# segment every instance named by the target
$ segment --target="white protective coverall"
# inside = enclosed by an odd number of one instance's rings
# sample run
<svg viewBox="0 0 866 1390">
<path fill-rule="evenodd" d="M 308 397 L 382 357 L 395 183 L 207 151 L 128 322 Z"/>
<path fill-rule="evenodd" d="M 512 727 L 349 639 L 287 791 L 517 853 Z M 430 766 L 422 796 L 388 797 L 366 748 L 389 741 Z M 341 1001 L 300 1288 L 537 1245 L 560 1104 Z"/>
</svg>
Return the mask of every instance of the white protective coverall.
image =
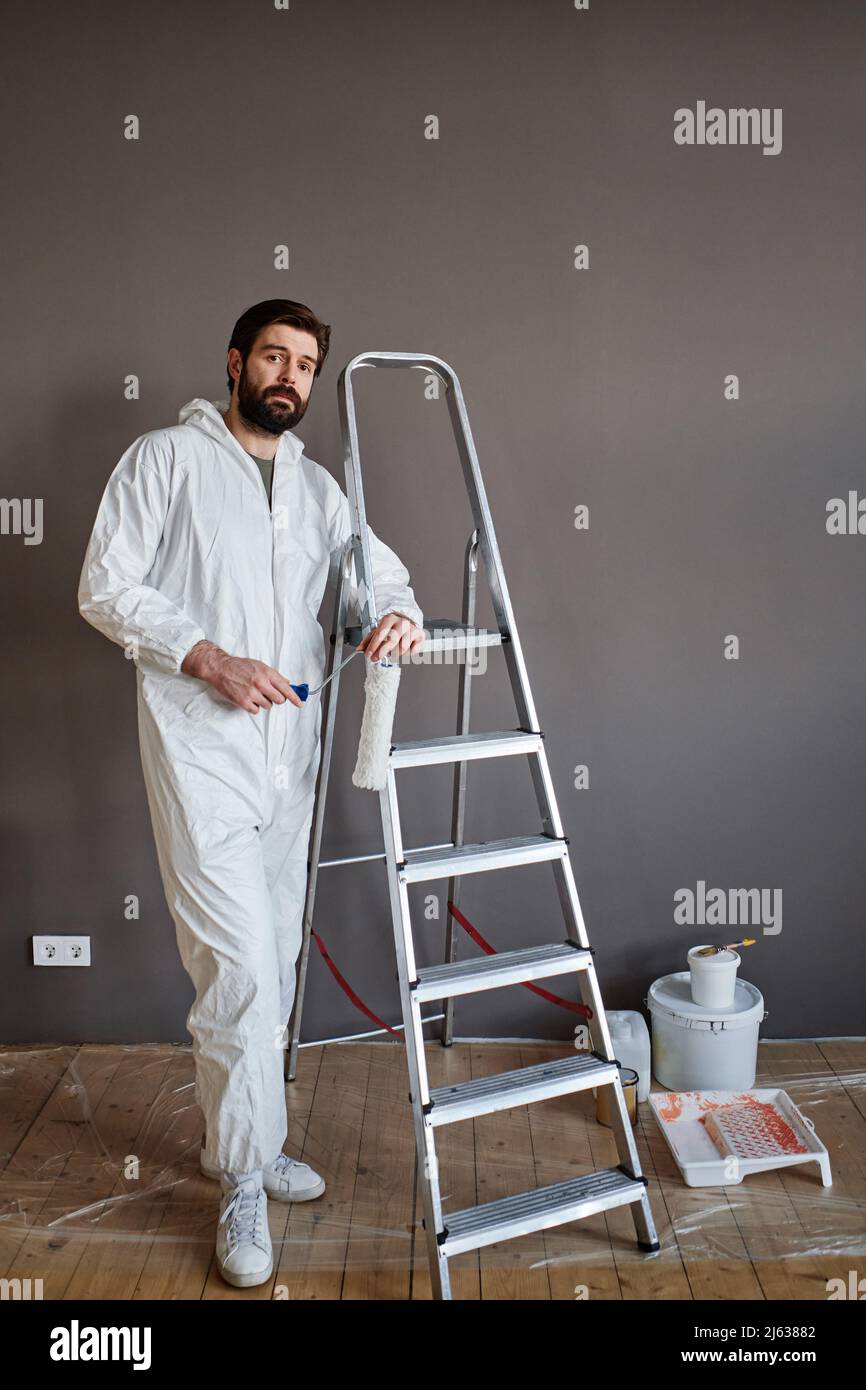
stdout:
<svg viewBox="0 0 866 1390">
<path fill-rule="evenodd" d="M 317 615 L 327 584 L 337 578 L 343 544 L 352 531 L 348 501 L 340 486 L 323 467 L 304 456 L 302 441 L 288 430 L 278 437 L 270 508 L 258 466 L 223 422 L 229 402 L 194 399 L 180 410 L 179 425 L 145 432 L 126 450 L 108 480 L 85 556 L 78 593 L 79 611 L 97 630 L 129 649 L 136 661 L 140 752 L 160 871 L 182 961 L 196 992 L 186 1024 L 193 1040 L 197 1100 L 206 1118 L 206 1162 L 225 1172 L 248 1173 L 276 1159 L 287 1137 L 283 1058 L 301 941 L 313 799 L 320 752 L 321 698 L 312 694 L 301 709 L 288 702 L 253 714 L 231 703 L 208 684 L 179 670 L 188 651 L 205 637 L 232 655 L 262 660 L 295 683 L 319 684 L 325 673 L 325 639 Z M 396 554 L 369 531 L 378 616 L 397 611 L 423 624 L 406 571 Z"/>
</svg>

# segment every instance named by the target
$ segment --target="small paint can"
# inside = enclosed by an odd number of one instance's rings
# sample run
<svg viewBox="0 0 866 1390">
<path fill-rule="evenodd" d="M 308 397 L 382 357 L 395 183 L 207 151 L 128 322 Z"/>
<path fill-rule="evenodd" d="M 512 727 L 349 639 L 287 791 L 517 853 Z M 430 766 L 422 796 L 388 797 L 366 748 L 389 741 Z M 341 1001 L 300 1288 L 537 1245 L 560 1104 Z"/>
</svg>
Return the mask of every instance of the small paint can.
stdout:
<svg viewBox="0 0 866 1390">
<path fill-rule="evenodd" d="M 687 961 L 690 971 L 690 984 L 691 996 L 694 1003 L 709 1009 L 728 1009 L 734 1004 L 738 968 L 742 959 L 735 950 L 724 949 L 706 957 L 698 954 L 705 947 L 697 946 L 688 951 Z"/>
<path fill-rule="evenodd" d="M 639 1077 L 637 1072 L 629 1068 L 622 1067 L 619 1072 L 627 1111 L 633 1128 L 637 1125 L 637 1097 Z M 596 1118 L 599 1123 L 612 1128 L 615 1105 L 613 1089 L 610 1085 L 598 1086 L 596 1101 Z"/>
</svg>

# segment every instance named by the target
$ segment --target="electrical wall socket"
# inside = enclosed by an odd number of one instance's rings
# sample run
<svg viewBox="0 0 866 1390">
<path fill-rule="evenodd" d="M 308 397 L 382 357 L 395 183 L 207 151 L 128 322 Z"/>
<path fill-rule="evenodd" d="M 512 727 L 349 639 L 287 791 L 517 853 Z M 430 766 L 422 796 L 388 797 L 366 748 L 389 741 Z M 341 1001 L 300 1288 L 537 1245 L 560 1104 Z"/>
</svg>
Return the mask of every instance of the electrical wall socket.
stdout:
<svg viewBox="0 0 866 1390">
<path fill-rule="evenodd" d="M 40 935 L 33 937 L 33 959 L 35 965 L 50 966 L 90 966 L 90 936 L 48 936 Z"/>
</svg>

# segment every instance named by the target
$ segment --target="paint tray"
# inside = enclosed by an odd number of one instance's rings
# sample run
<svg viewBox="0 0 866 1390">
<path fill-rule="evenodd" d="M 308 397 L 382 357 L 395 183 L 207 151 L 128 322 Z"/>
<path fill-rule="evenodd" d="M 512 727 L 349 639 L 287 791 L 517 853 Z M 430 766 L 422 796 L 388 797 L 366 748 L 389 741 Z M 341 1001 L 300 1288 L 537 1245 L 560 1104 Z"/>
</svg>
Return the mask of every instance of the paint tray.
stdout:
<svg viewBox="0 0 866 1390">
<path fill-rule="evenodd" d="M 722 1186 L 739 1184 L 747 1174 L 809 1162 L 818 1162 L 823 1186 L 832 1186 L 829 1155 L 810 1120 L 801 1113 L 784 1090 L 767 1088 L 740 1092 L 727 1091 L 655 1092 L 648 1097 L 655 1119 L 688 1186 Z"/>
</svg>

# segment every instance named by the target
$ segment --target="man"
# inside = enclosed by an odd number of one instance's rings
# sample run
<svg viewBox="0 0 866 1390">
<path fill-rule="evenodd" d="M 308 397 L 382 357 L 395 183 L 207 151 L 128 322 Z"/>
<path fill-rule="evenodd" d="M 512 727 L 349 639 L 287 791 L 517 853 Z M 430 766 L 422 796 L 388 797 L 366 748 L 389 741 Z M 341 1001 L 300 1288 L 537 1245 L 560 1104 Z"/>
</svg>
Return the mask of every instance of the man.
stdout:
<svg viewBox="0 0 866 1390">
<path fill-rule="evenodd" d="M 311 816 L 320 749 L 321 703 L 317 694 L 302 703 L 290 684 L 319 685 L 325 670 L 324 635 L 316 617 L 329 579 L 335 582 L 345 539 L 353 532 L 347 498 L 329 472 L 307 458 L 292 429 L 302 419 L 329 348 L 330 330 L 305 304 L 270 299 L 248 309 L 236 323 L 227 354 L 229 401 L 194 399 L 182 408 L 177 426 L 148 431 L 127 448 L 106 485 L 83 565 L 78 597 L 81 616 L 135 657 L 141 758 L 160 871 L 182 961 L 196 991 L 187 1024 L 193 1039 L 197 1099 L 206 1119 L 201 1168 L 222 1181 L 223 1199 L 217 1238 L 218 1266 L 227 1281 L 240 1287 L 264 1282 L 273 1270 L 265 1195 L 288 1202 L 321 1196 L 325 1182 L 308 1166 L 281 1153 L 287 1134 L 283 1058 L 301 940 Z M 370 531 L 374 588 L 381 619 L 362 644 L 369 660 L 416 651 L 423 641 L 422 615 L 399 557 Z"/>
</svg>

